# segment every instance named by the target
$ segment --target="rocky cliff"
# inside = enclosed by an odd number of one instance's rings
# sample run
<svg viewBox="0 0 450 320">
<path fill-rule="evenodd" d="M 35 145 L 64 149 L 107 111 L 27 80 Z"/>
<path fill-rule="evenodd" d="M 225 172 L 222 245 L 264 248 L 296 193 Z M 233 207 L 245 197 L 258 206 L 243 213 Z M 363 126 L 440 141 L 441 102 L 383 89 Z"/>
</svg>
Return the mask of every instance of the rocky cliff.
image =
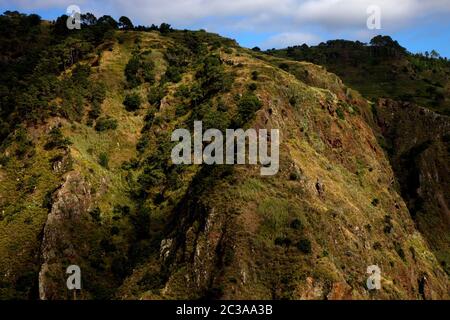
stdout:
<svg viewBox="0 0 450 320">
<path fill-rule="evenodd" d="M 417 227 L 410 212 L 415 193 L 410 198 L 396 183 L 395 170 L 377 138 L 379 133 L 374 125 L 377 120 L 387 133 L 398 122 L 386 116 L 373 119 L 370 103 L 323 68 L 309 63 L 286 61 L 241 48 L 234 41 L 204 32 L 117 32 L 107 46 L 99 47 L 95 57 L 81 62 L 90 67 L 89 82 L 105 85 L 105 92 L 100 111 L 89 104 L 78 118 L 69 120 L 51 117 L 41 124 L 25 126 L 1 153 L 7 158 L 0 169 L 0 250 L 1 298 L 71 299 L 74 295 L 65 288 L 65 269 L 72 264 L 80 265 L 82 273 L 82 288 L 76 298 L 160 299 L 205 298 L 239 299 L 449 299 L 448 277 L 429 245 L 425 228 Z M 193 120 L 202 120 L 205 128 L 233 128 L 280 129 L 280 170 L 276 176 L 262 177 L 259 165 L 174 165 L 170 159 L 170 133 L 177 128 L 193 130 Z M 366 284 L 367 266 L 377 265 L 381 268 L 382 290 L 369 290 Z M 447 181 L 438 162 L 427 171 L 420 171 L 421 178 L 436 186 Z M 437 150 L 444 151 L 445 138 L 440 131 L 432 134 Z M 65 148 L 49 148 L 49 134 L 60 143 L 64 142 Z M 448 204 L 445 193 L 434 193 L 443 206 Z M 70 166 L 61 165 L 67 151 L 70 156 Z M 58 98 L 52 102 L 56 109 L 65 107 Z M 281 62 L 292 66 L 287 70 L 278 66 Z M 431 193 L 424 186 L 417 194 Z M 415 144 L 407 144 L 402 150 L 410 150 Z M 71 140 L 67 144 L 59 135 Z M 101 113 L 91 118 L 93 111 Z M 57 124 L 60 131 L 51 130 Z"/>
<path fill-rule="evenodd" d="M 385 139 L 384 143 L 397 177 L 400 191 L 418 228 L 423 234 L 435 252 L 442 266 L 449 273 L 448 267 L 450 264 L 448 250 L 450 243 L 450 193 L 449 143 L 450 133 L 450 118 L 435 113 L 424 108 L 408 103 L 396 102 L 391 100 L 381 99 L 376 106 L 376 113 L 381 131 Z"/>
</svg>

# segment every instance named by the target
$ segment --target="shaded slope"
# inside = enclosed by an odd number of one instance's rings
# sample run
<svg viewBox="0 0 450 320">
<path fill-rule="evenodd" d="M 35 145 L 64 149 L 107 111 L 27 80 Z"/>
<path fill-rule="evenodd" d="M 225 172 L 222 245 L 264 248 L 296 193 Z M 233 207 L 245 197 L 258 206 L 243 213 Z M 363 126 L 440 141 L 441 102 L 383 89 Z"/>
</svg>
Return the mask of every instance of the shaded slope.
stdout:
<svg viewBox="0 0 450 320">
<path fill-rule="evenodd" d="M 449 146 L 450 130 L 450 118 L 411 104 L 385 100 L 380 100 L 376 107 L 377 121 L 386 140 L 386 148 L 390 156 L 392 164 L 397 176 L 402 195 L 405 200 L 412 215 L 417 224 L 418 228 L 429 242 L 447 273 L 449 273 L 450 221 L 450 185 L 449 176 L 450 150 Z"/>
</svg>

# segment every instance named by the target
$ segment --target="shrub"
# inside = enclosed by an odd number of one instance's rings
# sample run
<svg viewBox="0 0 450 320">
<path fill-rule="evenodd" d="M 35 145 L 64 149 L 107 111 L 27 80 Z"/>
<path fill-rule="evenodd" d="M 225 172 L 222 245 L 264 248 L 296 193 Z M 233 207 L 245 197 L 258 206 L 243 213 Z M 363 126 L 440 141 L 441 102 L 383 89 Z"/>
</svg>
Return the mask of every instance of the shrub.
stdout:
<svg viewBox="0 0 450 320">
<path fill-rule="evenodd" d="M 99 159 L 99 164 L 103 167 L 107 169 L 109 168 L 109 157 L 107 153 L 102 152 L 101 154 L 100 152 Z"/>
<path fill-rule="evenodd" d="M 297 103 L 297 97 L 294 95 L 289 98 L 289 102 L 291 106 L 295 107 Z"/>
<path fill-rule="evenodd" d="M 144 172 L 139 176 L 138 181 L 138 182 L 141 186 L 143 190 L 147 190 L 152 187 L 158 186 L 159 185 L 163 182 L 165 178 L 165 174 L 164 173 L 161 169 L 157 169 L 149 167 L 145 167 L 147 168 L 144 168 Z"/>
<path fill-rule="evenodd" d="M 336 111 L 337 116 L 342 120 L 345 120 L 345 116 L 343 111 L 342 108 L 337 108 Z"/>
<path fill-rule="evenodd" d="M 238 110 L 241 120 L 242 124 L 250 120 L 253 116 L 255 112 L 261 108 L 262 104 L 258 98 L 253 94 L 247 93 L 249 94 L 244 94 L 240 100 L 238 106 Z"/>
<path fill-rule="evenodd" d="M 95 104 L 91 107 L 93 108 L 90 110 L 88 115 L 89 117 L 88 121 L 92 124 L 93 122 L 93 120 L 97 119 L 101 114 L 101 106 L 97 104 Z"/>
<path fill-rule="evenodd" d="M 159 28 L 160 33 L 162 34 L 166 34 L 172 31 L 174 29 L 172 29 L 170 24 L 165 23 L 161 23 L 160 27 Z"/>
<path fill-rule="evenodd" d="M 299 230 L 303 228 L 302 222 L 298 219 L 294 219 L 291 223 L 290 226 L 292 229 Z"/>
<path fill-rule="evenodd" d="M 384 230 L 383 228 L 384 233 L 388 234 L 392 232 L 393 227 L 392 218 L 390 215 L 386 215 L 384 219 L 385 225 Z"/>
<path fill-rule="evenodd" d="M 36 189 L 38 182 L 38 178 L 40 177 L 36 175 L 32 175 L 26 182 L 23 189 L 25 193 L 29 194 L 33 193 Z"/>
<path fill-rule="evenodd" d="M 405 261 L 406 261 L 406 256 L 404 251 L 400 243 L 396 242 L 394 244 L 394 248 L 397 253 L 402 260 Z"/>
<path fill-rule="evenodd" d="M 250 83 L 248 87 L 250 91 L 254 91 L 258 88 L 257 87 L 256 83 Z"/>
<path fill-rule="evenodd" d="M 233 83 L 234 79 L 233 75 L 225 72 L 220 57 L 213 55 L 211 55 L 204 58 L 201 64 L 199 69 L 196 74 L 196 78 L 198 79 L 202 89 L 203 95 L 206 98 L 210 97 L 220 92 L 225 92 L 230 90 Z"/>
<path fill-rule="evenodd" d="M 298 250 L 300 250 L 302 253 L 307 254 L 311 253 L 311 244 L 310 240 L 306 239 L 302 239 L 298 242 L 297 246 Z"/>
<path fill-rule="evenodd" d="M 104 100 L 106 97 L 106 89 L 104 84 L 97 82 L 93 82 L 90 87 L 90 89 L 88 93 L 88 97 L 87 97 L 92 103 L 97 104 L 101 104 Z"/>
<path fill-rule="evenodd" d="M 0 167 L 2 166 L 6 166 L 10 160 L 11 159 L 7 156 L 0 155 Z"/>
<path fill-rule="evenodd" d="M 190 89 L 187 85 L 181 84 L 177 89 L 177 90 L 174 95 L 175 97 L 185 99 L 189 99 L 190 97 Z"/>
<path fill-rule="evenodd" d="M 291 239 L 290 239 L 286 237 L 277 237 L 275 240 L 275 245 L 280 246 L 289 247 L 292 243 Z"/>
<path fill-rule="evenodd" d="M 188 111 L 189 110 L 187 105 L 183 104 L 180 104 L 176 106 L 175 114 L 177 117 L 185 115 Z"/>
<path fill-rule="evenodd" d="M 135 87 L 145 82 L 150 82 L 151 84 L 154 80 L 154 63 L 149 61 L 143 61 L 139 55 L 134 55 L 127 64 L 125 68 L 125 75 L 128 83 L 130 87 Z"/>
<path fill-rule="evenodd" d="M 120 217 L 125 217 L 130 215 L 131 210 L 129 206 L 123 205 L 116 205 L 115 207 L 114 205 L 113 212 L 114 214 Z"/>
<path fill-rule="evenodd" d="M 296 171 L 292 171 L 289 175 L 289 180 L 293 181 L 297 181 L 301 179 L 301 178 L 300 174 Z"/>
<path fill-rule="evenodd" d="M 139 109 L 141 104 L 141 99 L 139 95 L 135 93 L 129 95 L 128 96 L 127 94 L 123 102 L 124 107 L 125 105 L 126 110 L 130 112 L 135 111 Z"/>
<path fill-rule="evenodd" d="M 279 65 L 279 69 L 280 68 L 285 71 L 289 71 L 290 68 L 288 64 L 286 63 L 282 63 Z"/>
<path fill-rule="evenodd" d="M 95 207 L 97 208 L 92 209 L 89 213 L 93 220 L 97 222 L 100 222 L 101 218 L 101 211 L 99 207 Z"/>
<path fill-rule="evenodd" d="M 146 82 L 153 83 L 155 78 L 154 71 L 154 63 L 152 62 L 143 62 L 141 65 L 141 76 L 143 80 L 143 82 Z"/>
<path fill-rule="evenodd" d="M 133 56 L 129 61 L 126 66 L 125 69 L 125 74 L 127 81 L 130 85 L 132 87 L 137 86 L 139 83 L 140 85 L 137 75 L 139 68 L 140 61 L 138 56 Z"/>
<path fill-rule="evenodd" d="M 377 207 L 380 201 L 378 200 L 380 199 L 374 198 L 371 203 L 372 205 L 376 207 L 376 205 Z"/>
<path fill-rule="evenodd" d="M 112 226 L 110 230 L 110 232 L 112 236 L 117 235 L 120 233 L 120 229 L 116 226 Z"/>
<path fill-rule="evenodd" d="M 155 110 L 151 108 L 147 111 L 147 113 L 144 118 L 144 121 L 145 123 L 142 129 L 142 132 L 150 130 L 150 129 L 153 124 L 153 122 L 155 118 Z"/>
<path fill-rule="evenodd" d="M 144 152 L 145 150 L 148 146 L 150 142 L 149 137 L 146 135 L 142 135 L 140 139 L 138 141 L 136 145 L 136 150 L 140 153 Z"/>
<path fill-rule="evenodd" d="M 97 120 L 95 128 L 96 131 L 100 132 L 108 130 L 114 130 L 117 128 L 118 124 L 117 120 L 107 117 L 102 117 Z"/>
<path fill-rule="evenodd" d="M 162 99 L 163 99 L 166 93 L 164 87 L 158 86 L 159 87 L 154 87 L 150 88 L 148 95 L 148 99 L 149 103 L 157 107 L 159 107 Z"/>
<path fill-rule="evenodd" d="M 134 170 L 138 169 L 139 165 L 139 161 L 136 159 L 132 159 L 128 161 L 124 161 L 121 166 L 122 169 L 125 170 Z"/>
<path fill-rule="evenodd" d="M 24 128 L 20 128 L 17 132 L 15 138 L 15 139 L 17 146 L 15 151 L 15 155 L 20 159 L 22 159 L 25 155 L 29 155 L 34 154 L 35 150 L 34 149 L 34 143 L 30 140 L 26 131 Z"/>
<path fill-rule="evenodd" d="M 49 137 L 46 144 L 44 145 L 44 149 L 47 150 L 51 150 L 57 148 L 64 148 L 67 146 L 72 144 L 70 140 L 64 137 L 59 127 L 53 127 L 49 133 Z"/>
<path fill-rule="evenodd" d="M 94 120 L 98 118 L 101 114 L 101 105 L 104 100 L 106 96 L 106 90 L 105 86 L 101 83 L 95 82 L 93 82 L 88 93 L 88 99 L 91 103 L 91 110 L 90 110 L 88 115 L 90 120 Z"/>
<path fill-rule="evenodd" d="M 164 81 L 172 82 L 174 83 L 178 83 L 182 78 L 180 69 L 177 66 L 171 65 L 167 68 L 164 78 Z"/>
<path fill-rule="evenodd" d="M 220 111 L 216 110 L 210 103 L 204 103 L 193 110 L 190 120 L 192 122 L 195 120 L 203 120 L 203 127 L 205 130 L 215 128 L 225 132 L 225 130 L 229 126 L 230 118 L 227 112 Z"/>
<path fill-rule="evenodd" d="M 253 81 L 259 80 L 258 79 L 259 73 L 258 74 L 258 70 L 257 72 L 256 70 L 252 72 L 251 77 Z"/>
</svg>

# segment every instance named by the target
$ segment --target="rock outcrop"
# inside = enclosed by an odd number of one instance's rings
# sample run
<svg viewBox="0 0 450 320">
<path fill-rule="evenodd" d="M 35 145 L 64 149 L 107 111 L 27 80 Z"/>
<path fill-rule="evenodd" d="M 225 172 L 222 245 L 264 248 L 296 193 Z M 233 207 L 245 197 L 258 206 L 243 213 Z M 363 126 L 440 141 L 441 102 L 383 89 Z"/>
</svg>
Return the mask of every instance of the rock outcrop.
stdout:
<svg viewBox="0 0 450 320">
<path fill-rule="evenodd" d="M 87 214 L 92 200 L 90 188 L 79 172 L 73 171 L 66 174 L 63 183 L 53 196 L 53 202 L 44 229 L 41 251 L 41 257 L 42 263 L 39 275 L 39 295 L 41 300 L 54 299 L 60 299 L 67 295 L 66 280 L 67 275 L 65 273 L 67 267 L 72 264 L 77 264 L 77 259 L 79 255 L 77 246 L 79 241 L 75 238 L 84 231 L 79 229 L 82 225 L 83 218 Z"/>
<path fill-rule="evenodd" d="M 388 154 L 398 182 L 401 193 L 419 229 L 432 247 L 445 270 L 450 274 L 450 257 L 447 252 L 450 244 L 450 117 L 438 114 L 425 108 L 413 104 L 384 99 L 380 99 L 376 107 L 377 120 L 384 138 L 384 146 Z"/>
</svg>

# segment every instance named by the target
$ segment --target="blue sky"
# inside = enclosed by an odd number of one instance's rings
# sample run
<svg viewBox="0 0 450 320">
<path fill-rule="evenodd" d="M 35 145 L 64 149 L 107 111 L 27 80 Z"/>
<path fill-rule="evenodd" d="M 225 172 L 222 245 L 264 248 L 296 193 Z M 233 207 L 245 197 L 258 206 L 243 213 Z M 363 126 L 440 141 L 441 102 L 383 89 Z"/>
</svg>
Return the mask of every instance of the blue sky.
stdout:
<svg viewBox="0 0 450 320">
<path fill-rule="evenodd" d="M 422 52 L 436 50 L 442 55 L 450 58 L 450 0 L 290 0 L 129 0 L 125 1 L 115 0 L 106 1 L 95 0 L 0 0 L 0 11 L 15 10 L 26 13 L 36 13 L 47 19 L 52 20 L 65 13 L 68 6 L 72 4 L 79 6 L 82 12 L 91 12 L 98 16 L 109 14 L 117 19 L 122 15 L 126 15 L 136 24 L 148 25 L 155 23 L 167 22 L 180 29 L 205 29 L 237 40 L 242 46 L 249 47 L 258 46 L 264 49 L 275 47 L 279 48 L 302 43 L 313 44 L 332 39 L 346 39 L 367 42 L 376 34 L 390 35 L 411 52 Z M 368 30 L 366 22 L 369 16 L 366 9 L 373 4 L 380 8 L 381 30 Z"/>
</svg>

